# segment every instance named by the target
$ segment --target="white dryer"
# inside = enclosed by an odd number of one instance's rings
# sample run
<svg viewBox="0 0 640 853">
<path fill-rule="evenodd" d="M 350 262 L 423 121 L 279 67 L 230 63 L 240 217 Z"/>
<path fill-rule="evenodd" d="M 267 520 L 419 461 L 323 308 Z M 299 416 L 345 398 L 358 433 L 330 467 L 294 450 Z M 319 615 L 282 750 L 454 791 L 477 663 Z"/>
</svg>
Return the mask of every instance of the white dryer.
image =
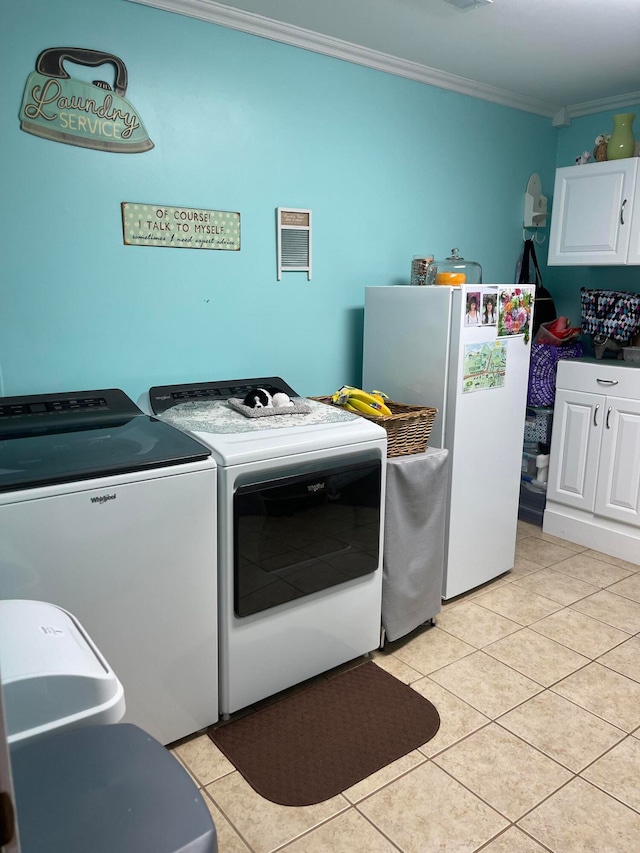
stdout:
<svg viewBox="0 0 640 853">
<path fill-rule="evenodd" d="M 242 397 L 252 388 L 267 385 L 278 387 L 296 399 L 296 393 L 279 376 L 150 388 L 150 405 L 157 416 L 197 437 L 211 448 L 218 466 L 218 523 L 220 712 L 224 716 L 377 648 L 381 639 L 382 544 L 386 466 L 386 431 L 363 418 L 311 400 L 309 414 L 283 414 L 253 419 L 233 410 L 225 401 L 230 397 Z"/>
<path fill-rule="evenodd" d="M 119 389 L 0 398 L 0 599 L 34 599 L 58 605 L 76 615 L 117 674 L 125 690 L 126 721 L 136 724 L 166 745 L 218 720 L 216 534 L 216 465 L 207 446 L 143 412 Z"/>
</svg>

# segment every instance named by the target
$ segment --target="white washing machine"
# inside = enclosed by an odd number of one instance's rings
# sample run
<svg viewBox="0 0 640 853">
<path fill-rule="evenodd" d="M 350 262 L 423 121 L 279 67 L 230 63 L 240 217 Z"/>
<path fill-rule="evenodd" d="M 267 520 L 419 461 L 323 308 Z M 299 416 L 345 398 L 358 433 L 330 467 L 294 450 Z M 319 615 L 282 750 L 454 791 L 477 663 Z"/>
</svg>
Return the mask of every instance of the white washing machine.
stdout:
<svg viewBox="0 0 640 853">
<path fill-rule="evenodd" d="M 0 398 L 0 599 L 36 599 L 58 605 L 75 614 L 110 663 L 125 688 L 125 721 L 135 723 L 166 745 L 218 720 L 216 532 L 215 526 L 217 469 L 209 447 L 143 412 L 119 389 Z"/>
<path fill-rule="evenodd" d="M 381 638 L 382 544 L 386 466 L 386 431 L 365 419 L 315 401 L 306 401 L 312 410 L 306 414 L 284 414 L 251 419 L 232 409 L 225 401 L 230 397 L 243 397 L 250 388 L 266 385 L 278 387 L 295 399 L 296 393 L 279 377 L 270 377 L 150 388 L 151 409 L 157 416 L 197 437 L 211 448 L 218 466 L 219 673 L 220 712 L 224 716 L 377 648 Z"/>
</svg>

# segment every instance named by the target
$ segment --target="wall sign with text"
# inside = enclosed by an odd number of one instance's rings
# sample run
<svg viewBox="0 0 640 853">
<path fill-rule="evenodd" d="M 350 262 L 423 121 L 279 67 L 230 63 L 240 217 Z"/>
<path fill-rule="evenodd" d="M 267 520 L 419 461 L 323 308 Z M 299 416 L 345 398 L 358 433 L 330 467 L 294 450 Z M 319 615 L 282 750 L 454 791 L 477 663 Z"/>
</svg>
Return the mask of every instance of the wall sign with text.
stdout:
<svg viewBox="0 0 640 853">
<path fill-rule="evenodd" d="M 123 237 L 125 245 L 133 245 L 196 249 L 240 250 L 240 213 L 234 212 L 197 209 L 122 202 L 122 215 Z"/>
<path fill-rule="evenodd" d="M 53 141 L 115 153 L 138 153 L 148 151 L 154 147 L 138 114 L 130 102 L 124 97 L 127 89 L 127 70 L 122 60 L 112 54 L 83 48 L 56 47 L 43 50 L 36 59 L 35 71 L 28 76 L 20 112 L 21 129 L 31 134 Z M 109 64 L 115 67 L 116 73 L 113 85 L 99 78 L 91 82 L 72 78 L 64 67 L 65 60 L 92 68 Z"/>
</svg>

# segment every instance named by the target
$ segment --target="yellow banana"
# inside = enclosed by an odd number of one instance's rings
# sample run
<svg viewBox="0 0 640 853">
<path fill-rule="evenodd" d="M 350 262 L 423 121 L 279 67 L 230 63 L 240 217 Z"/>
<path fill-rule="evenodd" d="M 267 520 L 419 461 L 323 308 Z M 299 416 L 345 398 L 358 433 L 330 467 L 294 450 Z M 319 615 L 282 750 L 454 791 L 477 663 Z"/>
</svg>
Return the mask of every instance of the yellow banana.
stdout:
<svg viewBox="0 0 640 853">
<path fill-rule="evenodd" d="M 341 405 L 347 402 L 350 390 L 350 386 L 341 386 L 332 396 L 332 402 L 337 403 Z"/>
<path fill-rule="evenodd" d="M 374 395 L 363 390 L 358 388 L 350 388 L 348 394 L 350 398 L 355 398 L 367 403 L 375 403 L 379 402 L 378 398 Z"/>
<path fill-rule="evenodd" d="M 358 410 L 351 405 L 348 398 L 350 386 L 343 386 L 333 393 L 331 399 L 333 403 L 348 411 L 358 414 Z"/>
<path fill-rule="evenodd" d="M 332 402 L 333 402 L 350 411 L 358 412 L 376 417 L 392 415 L 392 413 L 384 401 L 389 398 L 381 392 L 369 393 L 360 388 L 354 386 L 342 385 L 332 396 Z"/>
<path fill-rule="evenodd" d="M 362 389 L 354 389 L 349 392 L 348 400 L 353 405 L 355 400 L 367 406 L 376 410 L 376 414 L 388 416 L 392 414 L 391 411 L 381 398 L 363 391 Z"/>
<path fill-rule="evenodd" d="M 378 390 L 374 390 L 370 393 L 374 398 L 380 405 L 382 413 L 387 416 L 391 415 L 392 412 L 386 403 L 389 399 L 388 395 Z"/>
<path fill-rule="evenodd" d="M 353 397 L 349 397 L 349 404 L 354 408 L 363 414 L 373 417 L 380 417 L 384 414 L 380 409 L 378 404 L 372 405 Z"/>
<path fill-rule="evenodd" d="M 392 416 L 392 411 L 384 402 L 375 404 L 375 407 L 379 409 L 380 413 L 384 416 Z"/>
</svg>

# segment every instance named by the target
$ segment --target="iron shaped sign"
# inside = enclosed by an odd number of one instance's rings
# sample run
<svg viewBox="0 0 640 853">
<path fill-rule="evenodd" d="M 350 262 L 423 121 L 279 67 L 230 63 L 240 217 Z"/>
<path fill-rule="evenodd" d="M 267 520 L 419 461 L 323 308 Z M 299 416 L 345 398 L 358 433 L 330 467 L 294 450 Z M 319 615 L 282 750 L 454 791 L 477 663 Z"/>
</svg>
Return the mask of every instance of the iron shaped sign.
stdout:
<svg viewBox="0 0 640 853">
<path fill-rule="evenodd" d="M 84 48 L 55 47 L 42 51 L 37 58 L 35 70 L 28 76 L 20 112 L 21 130 L 53 141 L 115 153 L 141 153 L 154 147 L 139 116 L 125 96 L 127 84 L 127 70 L 122 60 L 112 54 Z M 116 74 L 114 86 L 103 80 L 85 81 L 71 78 L 63 66 L 65 60 L 92 67 L 109 63 L 115 66 Z"/>
</svg>

